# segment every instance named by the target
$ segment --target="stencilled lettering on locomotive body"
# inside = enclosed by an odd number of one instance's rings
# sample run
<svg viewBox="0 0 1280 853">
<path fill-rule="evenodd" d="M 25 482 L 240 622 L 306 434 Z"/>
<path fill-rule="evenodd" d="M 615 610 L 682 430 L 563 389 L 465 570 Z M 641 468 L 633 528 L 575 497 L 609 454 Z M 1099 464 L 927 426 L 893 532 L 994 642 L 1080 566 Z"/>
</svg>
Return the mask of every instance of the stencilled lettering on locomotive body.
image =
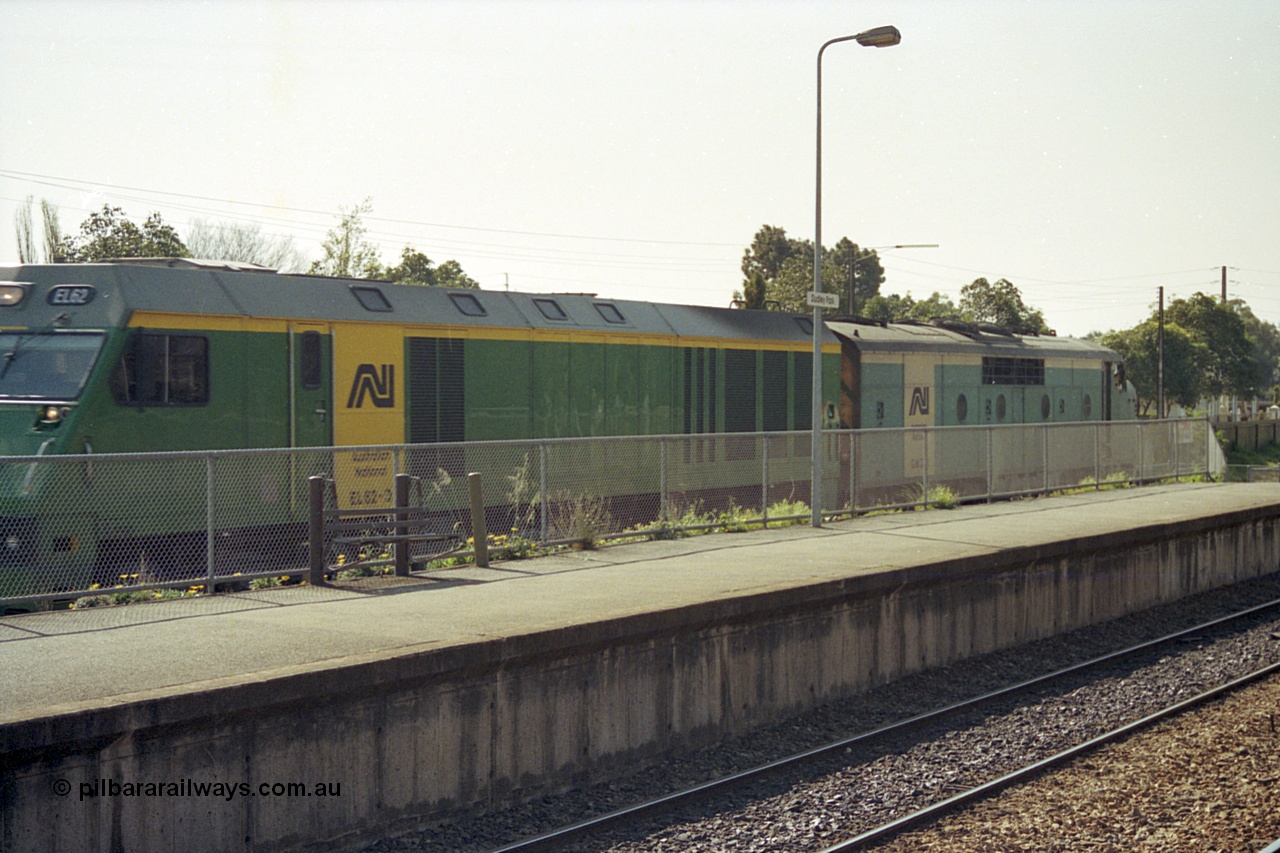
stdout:
<svg viewBox="0 0 1280 853">
<path fill-rule="evenodd" d="M 73 307 L 86 305 L 93 301 L 97 291 L 92 285 L 60 285 L 50 289 L 46 298 L 48 304 L 56 306 L 69 306 Z"/>
</svg>

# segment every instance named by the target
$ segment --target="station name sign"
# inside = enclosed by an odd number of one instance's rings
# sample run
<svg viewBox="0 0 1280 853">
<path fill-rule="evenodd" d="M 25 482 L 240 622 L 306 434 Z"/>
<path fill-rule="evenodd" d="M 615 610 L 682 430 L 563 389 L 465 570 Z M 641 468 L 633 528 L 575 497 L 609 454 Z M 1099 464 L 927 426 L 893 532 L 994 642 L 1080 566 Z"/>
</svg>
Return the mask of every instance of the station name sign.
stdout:
<svg viewBox="0 0 1280 853">
<path fill-rule="evenodd" d="M 839 295 L 834 293 L 821 293 L 810 291 L 807 295 L 807 304 L 813 307 L 826 308 L 830 309 L 839 307 Z"/>
</svg>

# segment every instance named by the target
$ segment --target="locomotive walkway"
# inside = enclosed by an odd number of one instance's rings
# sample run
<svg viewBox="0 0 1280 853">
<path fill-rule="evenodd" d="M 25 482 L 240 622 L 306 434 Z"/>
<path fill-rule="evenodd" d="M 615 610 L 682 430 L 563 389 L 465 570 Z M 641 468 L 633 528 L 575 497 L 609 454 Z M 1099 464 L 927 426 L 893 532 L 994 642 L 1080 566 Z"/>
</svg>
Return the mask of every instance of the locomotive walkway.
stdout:
<svg viewBox="0 0 1280 853">
<path fill-rule="evenodd" d="M 461 568 L 438 573 L 428 580 L 376 591 L 299 586 L 134 605 L 4 617 L 0 627 L 0 725 L 33 720 L 309 672 L 329 671 L 340 687 L 344 668 L 379 659 L 679 609 L 690 604 L 726 600 L 892 570 L 947 571 L 948 564 L 1005 551 L 1093 541 L 1163 524 L 1171 533 L 1200 518 L 1270 507 L 1280 515 L 1280 484 L 1184 484 L 1109 491 L 831 522 L 817 531 L 808 525 L 612 546 L 598 550 L 495 563 L 491 569 Z"/>
</svg>

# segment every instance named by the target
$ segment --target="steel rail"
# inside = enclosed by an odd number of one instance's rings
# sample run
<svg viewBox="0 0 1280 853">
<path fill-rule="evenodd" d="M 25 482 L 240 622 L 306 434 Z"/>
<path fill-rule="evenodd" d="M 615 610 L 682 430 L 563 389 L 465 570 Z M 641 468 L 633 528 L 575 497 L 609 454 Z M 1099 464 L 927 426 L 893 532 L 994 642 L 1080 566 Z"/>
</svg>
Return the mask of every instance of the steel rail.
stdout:
<svg viewBox="0 0 1280 853">
<path fill-rule="evenodd" d="M 708 781 L 493 849 L 489 853 L 526 853 L 537 850 L 553 849 L 569 840 L 579 838 L 641 815 L 660 812 L 768 775 L 775 772 L 871 739 L 906 730 L 963 710 L 1124 657 L 1280 606 L 1280 599 L 1275 599 L 1209 621 L 1112 652 L 1012 685 L 898 721 L 720 778 Z M 963 793 L 944 802 L 957 806 Z M 834 847 L 833 851 L 847 848 Z"/>
<path fill-rule="evenodd" d="M 1017 770 L 946 799 L 835 845 L 822 849 L 819 853 L 845 853 L 873 843 L 885 841 L 916 825 L 935 819 L 944 813 L 964 804 L 987 797 L 1019 782 L 1029 780 L 1048 768 L 1064 763 L 1099 747 L 1121 739 L 1161 721 L 1280 671 L 1279 661 L 1170 706 Z"/>
</svg>

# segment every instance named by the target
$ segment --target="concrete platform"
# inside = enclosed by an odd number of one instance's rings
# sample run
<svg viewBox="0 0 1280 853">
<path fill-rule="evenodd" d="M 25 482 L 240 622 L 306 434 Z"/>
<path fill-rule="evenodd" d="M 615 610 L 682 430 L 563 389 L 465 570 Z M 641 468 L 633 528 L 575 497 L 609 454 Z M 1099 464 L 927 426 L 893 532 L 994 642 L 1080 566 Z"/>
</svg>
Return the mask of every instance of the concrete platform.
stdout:
<svg viewBox="0 0 1280 853">
<path fill-rule="evenodd" d="M 102 839 L 135 839 L 118 849 L 326 849 L 416 820 L 526 795 L 717 737 L 926 666 L 1045 635 L 1277 569 L 1280 558 L 1280 484 L 1192 484 L 1123 490 L 863 518 L 829 524 L 631 544 L 439 573 L 435 579 L 380 592 L 302 587 L 0 619 L 0 737 L 1 849 L 103 849 Z M 222 804 L 190 829 L 175 810 L 156 827 L 134 826 L 116 802 L 36 801 L 48 780 L 193 773 L 192 751 L 208 752 L 208 775 L 224 779 L 338 775 L 362 791 L 319 819 L 314 805 Z M 66 833 L 54 846 L 26 847 L 41 827 L 62 822 Z"/>
</svg>

